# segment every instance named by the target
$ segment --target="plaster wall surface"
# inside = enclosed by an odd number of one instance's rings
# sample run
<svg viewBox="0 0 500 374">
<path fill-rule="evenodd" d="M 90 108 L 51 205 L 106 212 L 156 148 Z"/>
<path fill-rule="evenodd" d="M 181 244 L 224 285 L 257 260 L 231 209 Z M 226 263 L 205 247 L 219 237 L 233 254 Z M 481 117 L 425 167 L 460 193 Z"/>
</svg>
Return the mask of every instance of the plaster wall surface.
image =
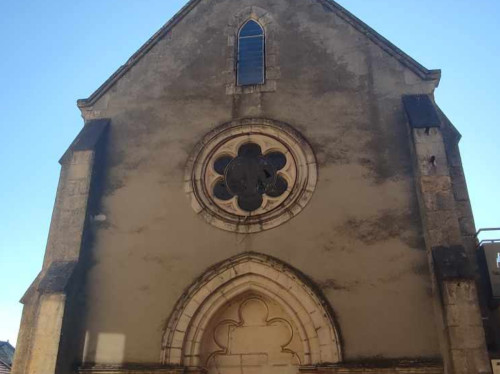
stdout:
<svg viewBox="0 0 500 374">
<path fill-rule="evenodd" d="M 163 328 L 175 304 L 189 285 L 211 265 L 243 252 L 254 251 L 274 256 L 298 269 L 314 281 L 331 304 L 341 332 L 345 360 L 439 356 L 438 339 L 434 322 L 430 279 L 413 177 L 406 120 L 401 102 L 402 94 L 433 93 L 435 82 L 424 81 L 316 0 L 203 0 L 110 89 L 92 108 L 83 110 L 86 117 L 111 117 L 104 193 L 100 211 L 107 216 L 107 222 L 94 224 L 93 266 L 88 270 L 85 361 L 154 363 L 159 361 Z M 301 132 L 315 151 L 319 168 L 319 179 L 316 190 L 308 206 L 294 219 L 272 230 L 250 235 L 230 233 L 213 227 L 195 214 L 184 191 L 185 164 L 196 143 L 209 131 L 226 122 L 244 117 L 261 117 L 286 122 Z M 275 91 L 231 95 L 226 92 L 227 48 L 234 16 L 252 5 L 264 9 L 272 21 L 275 49 L 270 52 L 278 70 Z M 100 350 L 99 336 L 119 337 L 120 349 Z"/>
</svg>

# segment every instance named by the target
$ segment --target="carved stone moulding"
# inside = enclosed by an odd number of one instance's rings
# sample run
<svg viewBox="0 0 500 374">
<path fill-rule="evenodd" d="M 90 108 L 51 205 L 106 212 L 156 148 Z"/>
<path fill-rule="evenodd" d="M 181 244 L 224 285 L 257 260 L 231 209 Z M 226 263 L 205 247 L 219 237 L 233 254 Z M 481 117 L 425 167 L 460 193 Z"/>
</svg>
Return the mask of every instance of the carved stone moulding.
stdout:
<svg viewBox="0 0 500 374">
<path fill-rule="evenodd" d="M 297 215 L 307 204 L 311 198 L 317 182 L 317 164 L 312 148 L 302 135 L 287 124 L 267 119 L 252 119 L 231 121 L 215 129 L 208 134 L 197 144 L 188 161 L 185 174 L 185 190 L 189 197 L 194 210 L 208 222 L 214 226 L 232 232 L 253 233 L 277 227 Z"/>
<path fill-rule="evenodd" d="M 395 363 L 392 365 L 364 365 L 340 364 L 328 366 L 302 366 L 298 369 L 298 373 L 303 374 L 444 374 L 444 369 L 442 363 L 432 363 L 416 363 L 411 365 Z M 77 369 L 76 373 L 81 374 L 89 373 L 98 374 L 109 374 L 113 373 L 128 374 L 206 374 L 206 370 L 202 368 L 175 367 L 143 364 L 145 365 L 96 365 Z"/>
<path fill-rule="evenodd" d="M 268 256 L 254 253 L 247 253 L 230 259 L 214 267 L 191 286 L 185 295 L 180 299 L 168 321 L 163 338 L 161 363 L 168 365 L 177 365 L 195 368 L 208 366 L 204 357 L 215 351 L 211 347 L 218 347 L 217 354 L 227 356 L 222 359 L 226 364 L 233 354 L 241 354 L 240 350 L 234 345 L 230 348 L 224 343 L 222 338 L 216 339 L 216 345 L 207 344 L 206 335 L 223 325 L 227 336 L 230 327 L 234 334 L 243 334 L 258 326 L 258 330 L 267 330 L 257 335 L 262 336 L 269 333 L 268 329 L 278 329 L 270 335 L 282 336 L 283 340 L 269 347 L 268 352 L 279 359 L 281 354 L 291 354 L 291 365 L 316 365 L 322 363 L 339 363 L 342 359 L 339 335 L 333 317 L 325 300 L 295 271 L 279 261 Z M 241 306 L 235 317 L 231 317 L 225 313 L 231 310 L 231 305 Z M 261 314 L 259 304 L 269 311 Z M 254 354 L 253 350 L 247 346 L 247 353 Z M 251 300 L 253 307 L 248 309 L 248 300 Z M 238 339 L 234 335 L 231 340 L 234 344 Z M 265 344 L 271 344 L 273 337 Z M 256 308 L 257 313 L 249 313 Z M 221 320 L 227 323 L 217 323 Z"/>
</svg>

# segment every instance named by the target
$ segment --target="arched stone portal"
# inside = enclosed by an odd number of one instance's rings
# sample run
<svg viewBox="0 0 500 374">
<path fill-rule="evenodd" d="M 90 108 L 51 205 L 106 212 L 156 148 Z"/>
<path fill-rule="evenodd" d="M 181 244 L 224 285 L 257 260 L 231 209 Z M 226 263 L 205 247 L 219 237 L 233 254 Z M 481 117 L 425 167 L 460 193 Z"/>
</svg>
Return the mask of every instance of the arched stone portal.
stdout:
<svg viewBox="0 0 500 374">
<path fill-rule="evenodd" d="M 302 275 L 282 262 L 271 257 L 254 253 L 247 253 L 230 259 L 213 267 L 191 286 L 178 303 L 168 322 L 164 336 L 162 350 L 162 364 L 207 368 L 209 373 L 214 372 L 225 374 L 237 373 L 294 373 L 298 371 L 298 366 L 340 362 L 342 357 L 338 333 L 333 318 L 326 303 L 312 288 Z"/>
</svg>

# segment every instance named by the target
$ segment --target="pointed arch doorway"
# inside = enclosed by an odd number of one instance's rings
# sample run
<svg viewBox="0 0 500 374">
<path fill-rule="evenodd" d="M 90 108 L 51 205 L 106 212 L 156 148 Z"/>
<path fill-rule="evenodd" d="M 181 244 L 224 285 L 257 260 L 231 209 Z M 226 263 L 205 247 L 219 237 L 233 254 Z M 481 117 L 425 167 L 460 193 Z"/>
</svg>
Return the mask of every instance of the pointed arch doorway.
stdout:
<svg viewBox="0 0 500 374">
<path fill-rule="evenodd" d="M 230 259 L 213 267 L 194 283 L 179 301 L 166 326 L 162 346 L 162 364 L 182 366 L 194 369 L 199 369 L 210 374 L 267 374 L 298 373 L 300 367 L 328 363 L 338 363 L 342 358 L 338 331 L 326 301 L 310 286 L 310 282 L 297 271 L 280 261 L 271 257 L 254 253 L 247 253 Z"/>
</svg>

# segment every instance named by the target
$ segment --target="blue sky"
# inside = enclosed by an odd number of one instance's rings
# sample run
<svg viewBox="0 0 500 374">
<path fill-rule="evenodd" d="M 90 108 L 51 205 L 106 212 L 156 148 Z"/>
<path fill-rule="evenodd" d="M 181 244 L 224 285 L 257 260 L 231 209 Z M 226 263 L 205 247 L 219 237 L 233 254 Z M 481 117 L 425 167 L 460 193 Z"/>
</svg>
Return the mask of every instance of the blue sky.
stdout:
<svg viewBox="0 0 500 374">
<path fill-rule="evenodd" d="M 0 272 L 3 281 L 0 290 L 0 339 L 15 342 L 22 308 L 18 301 L 41 268 L 59 173 L 58 160 L 83 125 L 76 103 L 77 98 L 86 98 L 139 48 L 147 39 L 184 5 L 185 0 L 23 0 L 3 0 L 0 4 L 0 114 L 0 157 L 2 168 L 0 192 Z M 500 107 L 497 103 L 500 81 L 500 2 L 496 0 L 339 0 L 341 4 L 428 68 L 443 69 L 443 78 L 436 94 L 438 103 L 463 135 L 461 149 L 477 226 L 484 227 L 500 226 L 500 173 Z"/>
</svg>

